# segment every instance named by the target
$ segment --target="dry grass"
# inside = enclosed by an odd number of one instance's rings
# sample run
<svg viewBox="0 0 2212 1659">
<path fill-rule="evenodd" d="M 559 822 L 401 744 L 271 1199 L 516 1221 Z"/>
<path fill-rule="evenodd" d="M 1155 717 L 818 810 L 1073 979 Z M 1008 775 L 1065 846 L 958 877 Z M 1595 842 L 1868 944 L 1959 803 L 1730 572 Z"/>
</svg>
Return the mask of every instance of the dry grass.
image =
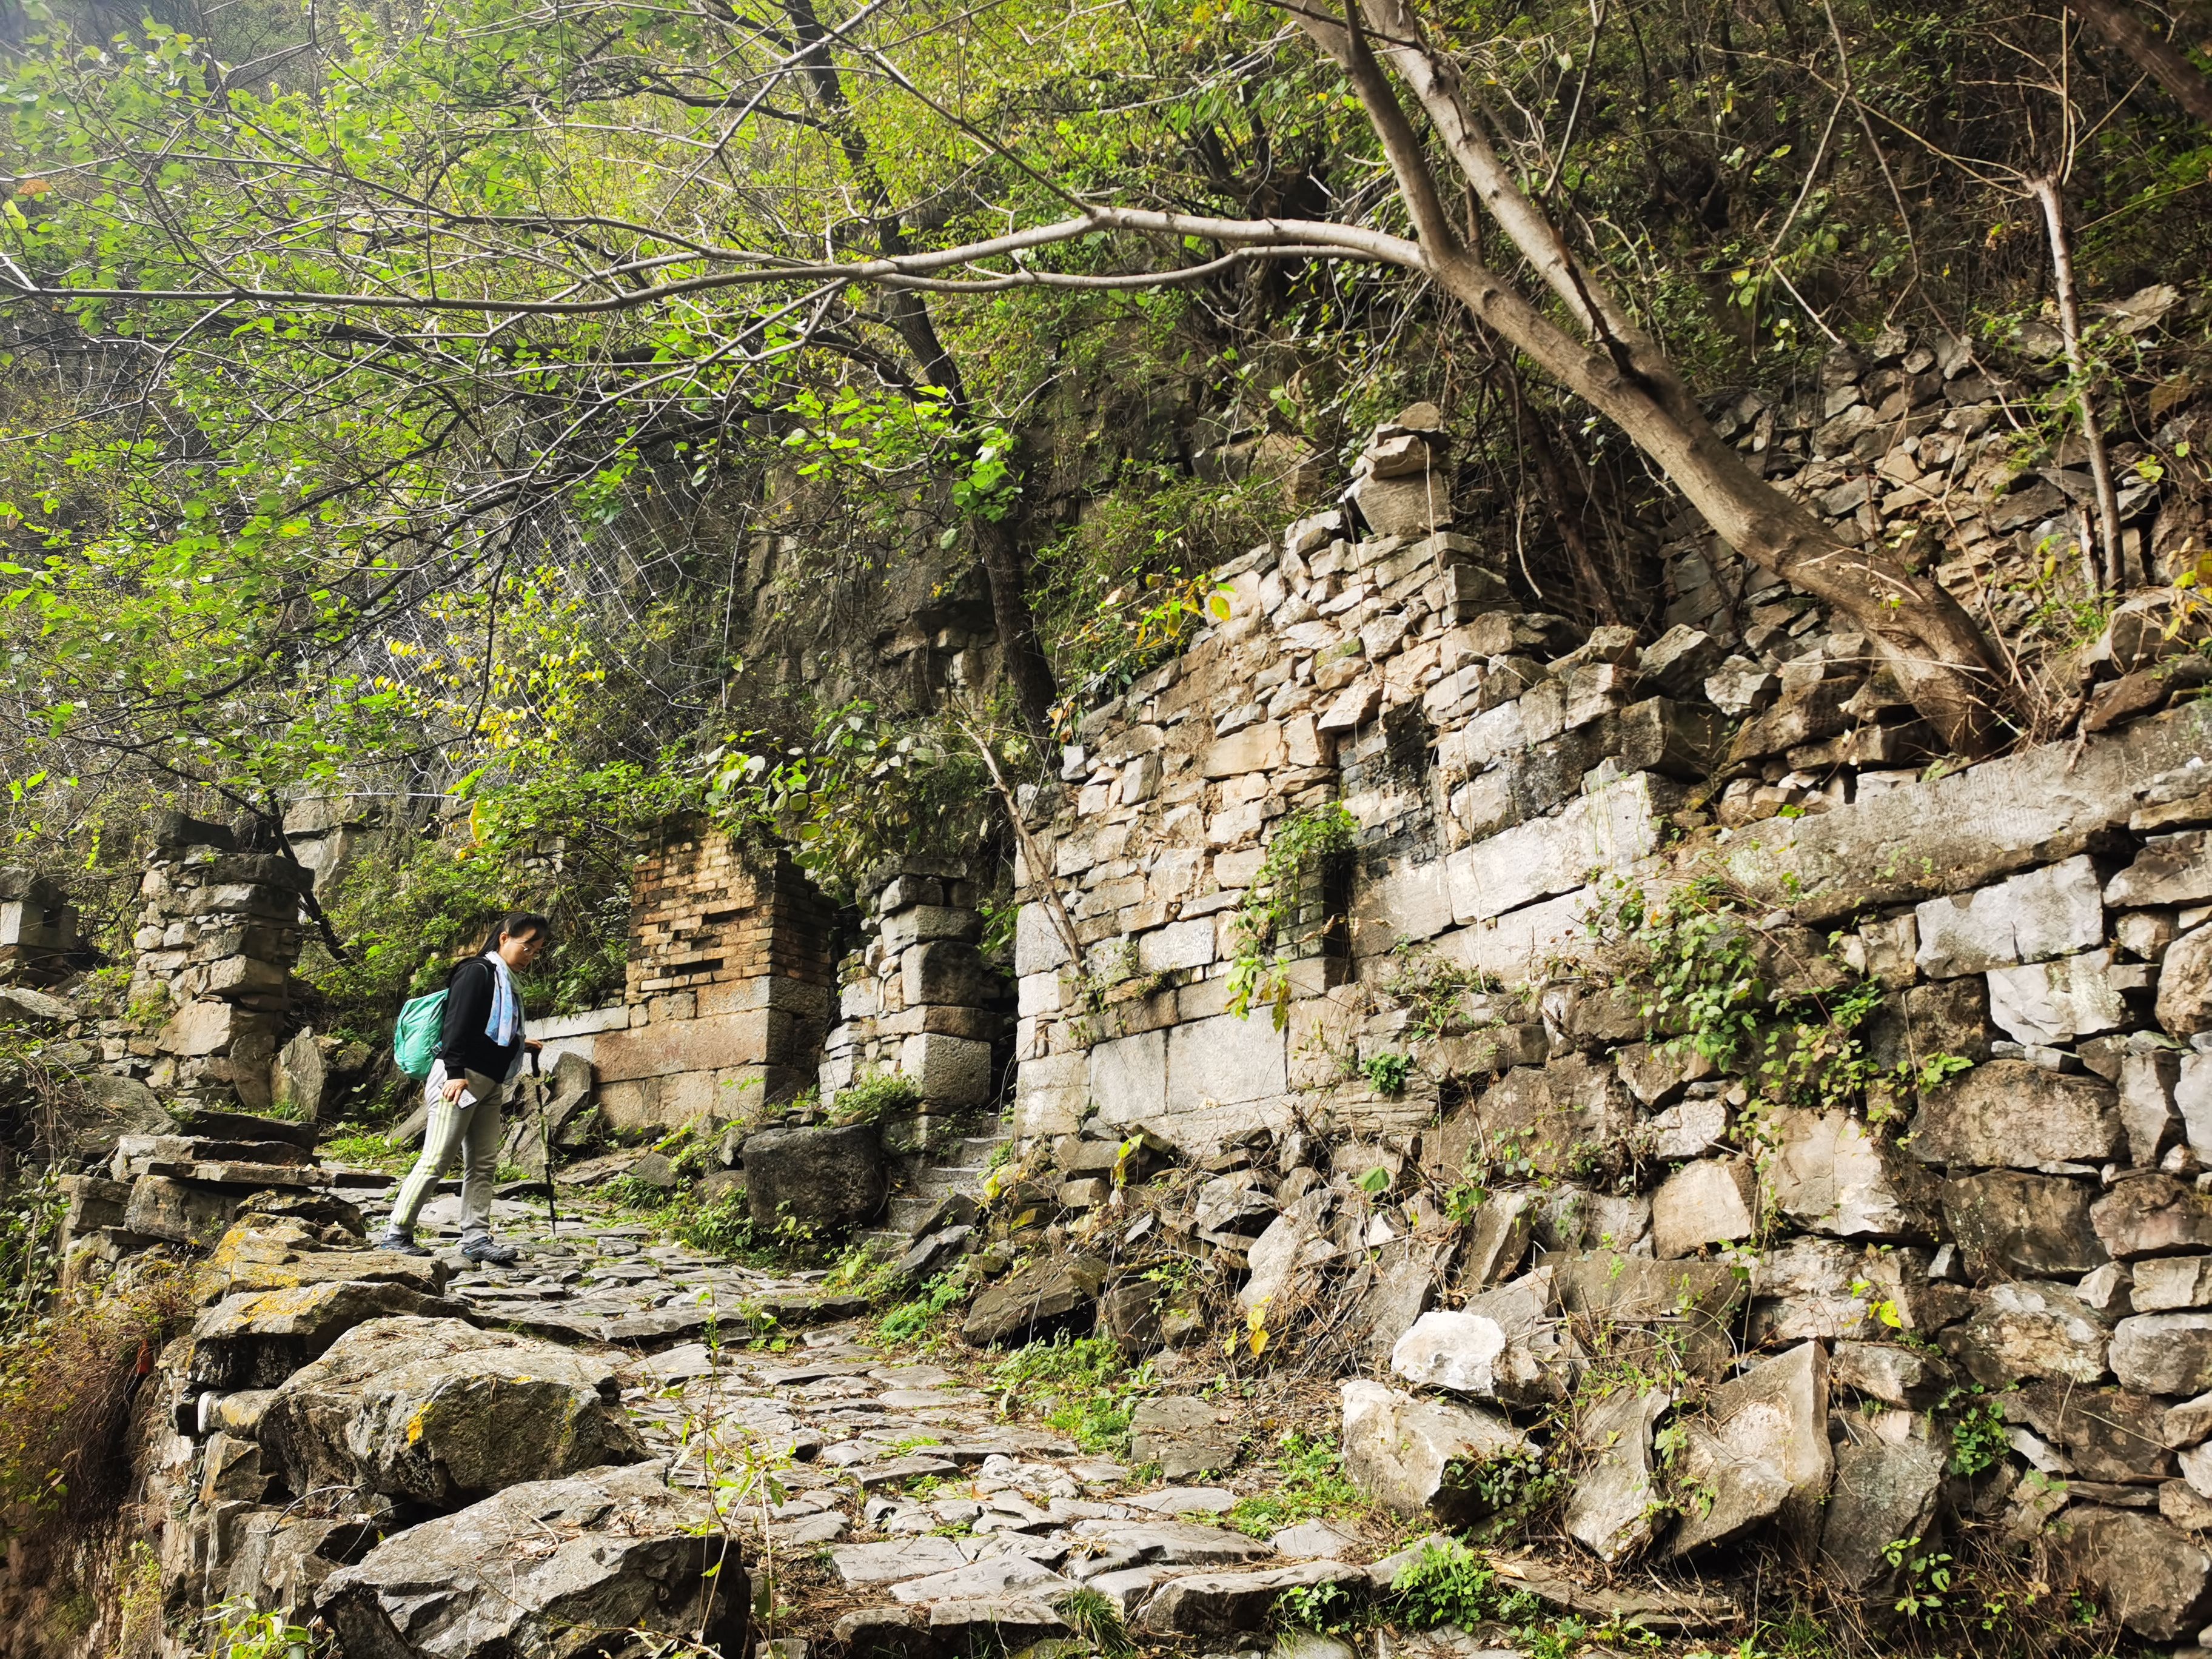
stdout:
<svg viewBox="0 0 2212 1659">
<path fill-rule="evenodd" d="M 134 1396 L 151 1379 L 154 1358 L 193 1308 L 190 1273 L 179 1265 L 156 1260 L 140 1264 L 127 1274 L 62 1301 L 47 1318 L 0 1348 L 0 1528 L 13 1536 L 51 1529 L 70 1534 L 112 1516 L 132 1484 L 128 1431 Z"/>
</svg>

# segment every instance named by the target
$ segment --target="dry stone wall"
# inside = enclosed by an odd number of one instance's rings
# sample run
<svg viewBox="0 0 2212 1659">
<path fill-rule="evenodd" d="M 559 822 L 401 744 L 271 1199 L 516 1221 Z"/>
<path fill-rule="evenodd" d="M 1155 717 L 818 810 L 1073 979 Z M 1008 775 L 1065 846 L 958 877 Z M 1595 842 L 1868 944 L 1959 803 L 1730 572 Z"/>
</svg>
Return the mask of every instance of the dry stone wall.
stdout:
<svg viewBox="0 0 2212 1659">
<path fill-rule="evenodd" d="M 229 829 L 173 813 L 161 815 L 141 884 L 142 909 L 129 1000 L 132 1011 L 167 1011 L 145 1054 L 129 1048 L 112 1065 L 162 1092 L 220 1102 L 232 1096 L 251 1111 L 266 1108 L 271 1098 L 271 1067 L 291 1005 L 290 980 L 301 940 L 301 896 L 313 880 L 310 872 L 283 854 L 240 851 Z"/>
<path fill-rule="evenodd" d="M 678 1125 L 695 1118 L 757 1115 L 763 1106 L 786 1101 L 811 1083 L 831 1004 L 832 910 L 787 855 L 756 853 L 696 817 L 672 819 L 638 860 L 633 885 L 631 951 L 627 973 L 625 1023 L 591 1032 L 588 1058 L 599 1072 L 600 1111 L 617 1129 Z"/>
<path fill-rule="evenodd" d="M 1434 413 L 1416 409 L 1376 433 L 1346 501 L 1224 569 L 1230 617 L 1085 721 L 1058 787 L 1029 800 L 1048 868 L 1020 871 L 1018 1134 L 1061 1180 L 1057 1210 L 1070 1242 L 1104 1237 L 1086 1217 L 1121 1200 L 1091 1173 L 1139 1129 L 1215 1170 L 1191 1224 L 1246 1261 L 1249 1316 L 1358 1291 L 1370 1374 L 1343 1387 L 1347 1467 L 1383 1502 L 1450 1519 L 1455 1476 L 1576 1393 L 1620 1330 L 1695 1304 L 1704 1339 L 1674 1355 L 1685 1405 L 1664 1481 L 1654 1435 L 1676 1401 L 1647 1391 L 1575 1431 L 1607 1455 L 1582 1463 L 1567 1530 L 1601 1559 L 1692 1558 L 1755 1534 L 1793 1539 L 1844 1583 L 1880 1596 L 1894 1573 L 1882 1549 L 1962 1505 L 2049 1550 L 2054 1580 L 2102 1597 L 2136 1636 L 2172 1642 L 2212 1618 L 2212 720 L 2197 702 L 2156 711 L 2202 682 L 2187 600 L 2140 590 L 2079 659 L 2091 714 L 2081 735 L 1949 774 L 1863 637 L 1711 548 L 1674 555 L 1677 614 L 1656 641 L 1520 611 L 1480 551 L 1413 501 L 1413 523 L 1365 517 L 1372 485 L 1434 474 Z M 1759 405 L 1741 441 L 1762 455 L 1799 441 L 1790 485 L 1859 534 L 1909 533 L 1943 511 L 1945 579 L 1968 586 L 2063 525 L 2068 480 L 2034 483 L 2044 520 L 1986 489 L 1996 392 L 1963 361 L 1903 340 L 1839 380 L 1804 438 L 1799 414 Z M 1358 825 L 1338 894 L 1348 926 L 1316 933 L 1291 969 L 1283 1019 L 1230 1007 L 1250 889 L 1292 816 L 1333 801 Z M 1757 1048 L 1650 979 L 1670 960 L 1760 1011 Z M 2137 551 L 2159 550 L 2175 506 L 2146 491 L 2127 502 Z M 1960 1457 L 1966 1410 L 2002 1443 Z M 1047 905 L 1064 903 L 1085 951 L 1071 962 Z"/>
<path fill-rule="evenodd" d="M 829 1036 L 819 1074 L 823 1104 L 832 1107 L 838 1092 L 870 1076 L 895 1073 L 910 1081 L 927 1108 L 947 1111 L 981 1107 L 996 1095 L 995 1047 L 1003 1037 L 1008 992 L 1002 975 L 987 963 L 977 942 L 982 931 L 979 888 L 963 865 L 903 869 L 884 884 L 867 910 L 866 945 L 840 963 L 840 1023 Z"/>
</svg>

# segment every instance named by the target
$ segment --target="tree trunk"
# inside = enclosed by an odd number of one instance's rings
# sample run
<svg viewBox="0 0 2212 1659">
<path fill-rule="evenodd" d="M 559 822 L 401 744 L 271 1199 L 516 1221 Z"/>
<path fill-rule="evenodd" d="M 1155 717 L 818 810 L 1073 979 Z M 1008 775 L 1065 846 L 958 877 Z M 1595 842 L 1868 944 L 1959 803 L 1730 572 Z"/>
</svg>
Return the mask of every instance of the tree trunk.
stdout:
<svg viewBox="0 0 2212 1659">
<path fill-rule="evenodd" d="M 1294 15 L 1347 73 L 1391 162 L 1421 243 L 1422 264 L 1444 290 L 1561 385 L 1611 421 L 1666 473 L 1720 537 L 1749 561 L 1798 586 L 1850 618 L 1875 643 L 1903 690 L 1954 751 L 1972 757 L 1990 753 L 2004 738 L 2002 669 L 1983 633 L 1942 586 L 1883 550 L 1849 547 L 1802 506 L 1773 489 L 1716 434 L 1673 365 L 1594 276 L 1574 260 L 1555 226 L 1500 160 L 1481 116 L 1462 93 L 1456 71 L 1431 46 L 1405 0 L 1364 0 L 1343 25 L 1310 12 Z M 1462 244 L 1409 120 L 1368 43 L 1371 28 L 1394 67 L 1413 88 L 1468 185 L 1585 337 L 1577 340 Z"/>
<path fill-rule="evenodd" d="M 2101 579 L 2098 562 L 2086 545 L 2083 549 L 2090 592 L 2104 588 L 2117 592 L 2125 585 L 2120 523 L 2109 457 L 2096 403 L 2094 386 L 2081 340 L 2081 331 L 2069 237 L 2066 228 L 2063 196 L 2057 178 L 2046 176 L 2029 180 L 2029 188 L 2042 209 L 2051 248 L 2055 291 L 2066 356 L 2076 388 L 2076 402 L 2092 473 L 2099 540 L 2102 553 Z"/>
<path fill-rule="evenodd" d="M 1057 695 L 1054 678 L 1036 633 L 1033 617 L 1026 600 L 1024 560 L 1018 537 L 1008 520 L 978 518 L 973 524 L 977 549 L 988 586 L 1000 648 L 1002 667 L 1013 690 L 1023 720 L 1041 754 L 1050 755 L 1050 712 Z"/>
<path fill-rule="evenodd" d="M 2162 87 L 2197 121 L 2212 128 L 2212 82 L 2179 46 L 2159 36 L 2122 0 L 2064 0 L 2064 4 Z"/>
</svg>

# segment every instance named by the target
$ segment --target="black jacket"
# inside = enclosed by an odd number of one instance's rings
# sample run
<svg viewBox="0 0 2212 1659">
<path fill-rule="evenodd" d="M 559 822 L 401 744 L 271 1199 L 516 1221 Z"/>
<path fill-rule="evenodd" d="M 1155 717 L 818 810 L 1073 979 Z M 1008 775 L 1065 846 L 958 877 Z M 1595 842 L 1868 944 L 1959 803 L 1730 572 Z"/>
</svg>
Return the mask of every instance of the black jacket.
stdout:
<svg viewBox="0 0 2212 1659">
<path fill-rule="evenodd" d="M 522 1024 L 518 1021 L 516 1040 L 507 1046 L 496 1043 L 487 1034 L 495 988 L 495 972 L 487 957 L 478 954 L 459 963 L 448 980 L 448 996 L 444 1008 L 439 1054 L 449 1077 L 459 1077 L 465 1069 L 483 1073 L 497 1082 L 504 1081 L 522 1045 Z"/>
</svg>

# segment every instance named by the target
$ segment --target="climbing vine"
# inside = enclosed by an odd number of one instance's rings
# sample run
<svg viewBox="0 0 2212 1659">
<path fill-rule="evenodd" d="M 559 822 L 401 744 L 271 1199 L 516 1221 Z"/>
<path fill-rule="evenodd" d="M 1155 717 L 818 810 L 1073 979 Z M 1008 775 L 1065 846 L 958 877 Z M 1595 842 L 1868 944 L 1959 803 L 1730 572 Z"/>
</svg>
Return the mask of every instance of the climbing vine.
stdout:
<svg viewBox="0 0 2212 1659">
<path fill-rule="evenodd" d="M 1293 811 L 1279 826 L 1261 867 L 1246 890 L 1237 915 L 1237 946 L 1229 976 L 1229 1010 L 1239 1018 L 1248 1018 L 1255 1003 L 1272 1007 L 1277 1030 L 1287 1024 L 1291 962 L 1319 939 L 1329 923 L 1313 890 L 1315 880 L 1332 861 L 1352 851 L 1358 825 L 1340 801 Z"/>
</svg>

